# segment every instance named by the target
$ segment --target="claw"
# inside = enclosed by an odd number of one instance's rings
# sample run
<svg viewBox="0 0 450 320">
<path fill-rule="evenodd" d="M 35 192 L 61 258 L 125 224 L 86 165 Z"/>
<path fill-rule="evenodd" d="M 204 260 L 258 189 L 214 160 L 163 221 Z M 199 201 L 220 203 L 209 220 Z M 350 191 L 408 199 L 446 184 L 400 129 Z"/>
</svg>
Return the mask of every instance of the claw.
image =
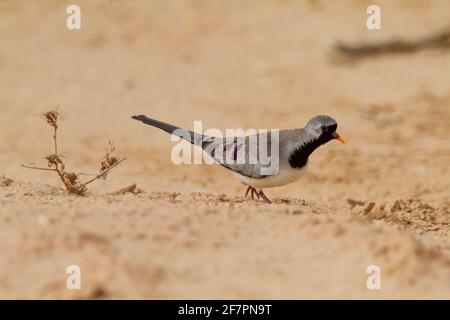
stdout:
<svg viewBox="0 0 450 320">
<path fill-rule="evenodd" d="M 262 198 L 265 202 L 270 204 L 271 202 L 268 198 L 263 192 L 262 190 L 258 191 L 253 187 L 249 186 L 248 187 L 246 191 L 245 196 L 246 198 L 249 193 L 250 193 L 252 199 L 255 200 L 255 194 L 258 200 Z"/>
</svg>

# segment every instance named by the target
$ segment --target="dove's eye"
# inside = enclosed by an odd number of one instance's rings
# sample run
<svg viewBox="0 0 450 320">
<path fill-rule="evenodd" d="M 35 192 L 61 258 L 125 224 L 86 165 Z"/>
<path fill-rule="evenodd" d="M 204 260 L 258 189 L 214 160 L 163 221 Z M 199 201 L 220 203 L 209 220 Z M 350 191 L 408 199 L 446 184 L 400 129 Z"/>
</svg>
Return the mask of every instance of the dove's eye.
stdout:
<svg viewBox="0 0 450 320">
<path fill-rule="evenodd" d="M 321 128 L 322 132 L 327 132 L 328 131 L 328 127 L 324 125 L 322 125 Z"/>
</svg>

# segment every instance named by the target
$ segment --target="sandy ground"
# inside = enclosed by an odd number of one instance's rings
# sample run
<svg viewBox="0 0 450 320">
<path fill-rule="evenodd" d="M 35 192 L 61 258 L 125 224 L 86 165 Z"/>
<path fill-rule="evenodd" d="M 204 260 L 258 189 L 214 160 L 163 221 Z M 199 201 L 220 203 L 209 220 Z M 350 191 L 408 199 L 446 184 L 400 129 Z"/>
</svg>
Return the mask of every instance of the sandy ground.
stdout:
<svg viewBox="0 0 450 320">
<path fill-rule="evenodd" d="M 77 1 L 82 11 L 82 30 L 70 31 L 65 28 L 65 1 L 0 1 L 0 178 L 0 237 L 0 298 L 396 298 L 450 298 L 450 51 L 428 50 L 410 54 L 380 56 L 342 65 L 329 58 L 330 47 L 338 41 L 381 41 L 397 37 L 414 39 L 447 26 L 450 19 L 449 1 L 143 1 Z M 244 187 L 218 165 L 174 165 L 169 158 L 173 143 L 169 135 L 133 121 L 128 116 L 141 113 L 191 129 L 195 120 L 202 120 L 205 128 L 300 128 L 315 114 L 329 114 L 339 121 L 339 132 L 348 140 L 345 146 L 332 142 L 314 152 L 305 175 L 295 183 L 265 191 L 275 202 L 271 205 L 243 199 Z M 107 180 L 91 184 L 89 197 L 67 196 L 57 178 L 51 173 L 21 168 L 20 163 L 46 164 L 43 158 L 52 152 L 51 128 L 38 116 L 58 104 L 62 117 L 59 130 L 60 150 L 72 171 L 95 172 L 109 140 L 115 141 L 118 154 L 128 159 L 111 173 Z M 382 9 L 382 31 L 368 31 L 365 26 L 367 5 L 377 3 Z M 70 265 L 80 265 L 82 290 L 66 289 L 66 268 Z M 366 285 L 368 265 L 379 265 L 381 272 L 381 290 L 369 290 Z M 143 193 L 114 195 L 108 193 L 135 182 Z"/>
</svg>

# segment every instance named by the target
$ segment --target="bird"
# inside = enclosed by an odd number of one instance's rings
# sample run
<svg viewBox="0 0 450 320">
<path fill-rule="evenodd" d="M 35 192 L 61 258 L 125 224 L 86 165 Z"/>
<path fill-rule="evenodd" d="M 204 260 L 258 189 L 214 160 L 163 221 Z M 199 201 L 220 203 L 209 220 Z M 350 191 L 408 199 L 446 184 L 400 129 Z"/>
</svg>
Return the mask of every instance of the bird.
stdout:
<svg viewBox="0 0 450 320">
<path fill-rule="evenodd" d="M 337 128 L 337 121 L 328 115 L 319 115 L 310 119 L 303 128 L 278 130 L 273 130 L 251 134 L 241 137 L 222 137 L 206 135 L 188 130 L 142 115 L 135 115 L 130 118 L 160 129 L 170 134 L 180 137 L 201 148 L 219 164 L 229 171 L 247 187 L 244 198 L 250 194 L 252 199 L 261 199 L 270 205 L 271 201 L 261 189 L 286 185 L 298 179 L 304 172 L 308 165 L 309 157 L 316 149 L 332 140 L 336 140 L 345 144 L 344 138 L 336 132 Z M 270 154 L 265 160 L 262 156 L 263 148 L 267 156 L 270 149 Z"/>
</svg>

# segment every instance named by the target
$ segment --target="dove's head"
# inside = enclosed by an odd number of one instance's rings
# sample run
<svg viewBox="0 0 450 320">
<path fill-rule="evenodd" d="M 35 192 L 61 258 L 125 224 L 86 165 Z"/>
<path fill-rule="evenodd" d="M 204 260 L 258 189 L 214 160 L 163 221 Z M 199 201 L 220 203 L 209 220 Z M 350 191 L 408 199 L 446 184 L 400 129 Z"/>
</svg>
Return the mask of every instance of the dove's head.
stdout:
<svg viewBox="0 0 450 320">
<path fill-rule="evenodd" d="M 339 135 L 336 131 L 337 127 L 337 123 L 334 119 L 329 116 L 323 115 L 319 115 L 309 120 L 304 129 L 323 144 L 328 142 L 333 139 L 335 139 L 345 144 L 345 141 L 343 137 Z"/>
</svg>

